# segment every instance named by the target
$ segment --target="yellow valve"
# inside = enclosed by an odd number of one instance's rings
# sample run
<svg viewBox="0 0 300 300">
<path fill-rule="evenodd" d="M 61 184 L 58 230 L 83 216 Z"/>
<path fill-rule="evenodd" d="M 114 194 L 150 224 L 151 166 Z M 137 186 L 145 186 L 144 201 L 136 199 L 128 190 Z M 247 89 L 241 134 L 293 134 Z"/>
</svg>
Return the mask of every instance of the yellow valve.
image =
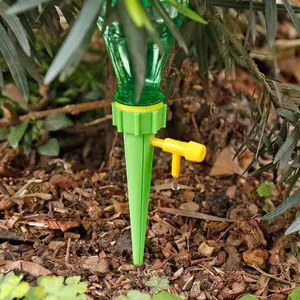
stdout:
<svg viewBox="0 0 300 300">
<path fill-rule="evenodd" d="M 206 147 L 202 144 L 191 141 L 192 142 L 184 142 L 168 138 L 166 139 L 153 138 L 151 142 L 152 146 L 159 147 L 165 152 L 172 153 L 172 175 L 174 178 L 178 178 L 180 174 L 180 165 L 182 156 L 187 160 L 194 162 L 202 162 L 206 155 Z"/>
</svg>

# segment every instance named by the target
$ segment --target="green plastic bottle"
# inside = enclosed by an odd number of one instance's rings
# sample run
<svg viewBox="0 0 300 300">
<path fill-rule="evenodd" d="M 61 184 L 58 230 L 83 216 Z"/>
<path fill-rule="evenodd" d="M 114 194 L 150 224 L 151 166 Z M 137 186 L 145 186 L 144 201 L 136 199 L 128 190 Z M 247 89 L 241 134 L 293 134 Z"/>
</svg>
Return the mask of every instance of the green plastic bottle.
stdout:
<svg viewBox="0 0 300 300">
<path fill-rule="evenodd" d="M 143 5 L 151 20 L 160 37 L 164 52 L 160 53 L 158 46 L 149 37 L 148 44 L 146 80 L 139 102 L 135 102 L 135 80 L 131 57 L 124 32 L 122 26 L 119 22 L 113 22 L 107 26 L 103 37 L 111 60 L 113 65 L 118 82 L 118 91 L 115 96 L 115 100 L 125 105 L 138 106 L 146 106 L 155 104 L 163 101 L 163 96 L 160 91 L 160 85 L 163 72 L 166 63 L 174 40 L 172 35 L 161 17 L 152 6 L 149 0 L 143 0 Z M 176 8 L 166 3 L 166 1 L 161 1 L 165 9 L 172 20 L 179 28 L 182 24 L 184 16 L 179 13 Z M 98 25 L 101 31 L 103 23 L 103 17 L 105 14 L 106 2 L 98 20 Z M 187 7 L 188 0 L 176 0 Z"/>
</svg>

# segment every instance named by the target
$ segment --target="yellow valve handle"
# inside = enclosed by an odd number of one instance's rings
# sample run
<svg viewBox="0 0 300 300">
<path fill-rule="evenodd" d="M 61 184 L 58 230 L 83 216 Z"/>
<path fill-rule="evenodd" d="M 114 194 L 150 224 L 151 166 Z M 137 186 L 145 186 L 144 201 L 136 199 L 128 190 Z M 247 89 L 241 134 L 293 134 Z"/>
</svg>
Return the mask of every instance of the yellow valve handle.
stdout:
<svg viewBox="0 0 300 300">
<path fill-rule="evenodd" d="M 172 153 L 172 177 L 178 178 L 180 174 L 180 164 L 182 156 L 187 160 L 194 162 L 202 162 L 206 155 L 206 147 L 202 144 L 191 141 L 192 142 L 183 142 L 168 138 L 166 139 L 153 138 L 151 142 L 152 146 L 159 147 L 165 152 Z"/>
</svg>

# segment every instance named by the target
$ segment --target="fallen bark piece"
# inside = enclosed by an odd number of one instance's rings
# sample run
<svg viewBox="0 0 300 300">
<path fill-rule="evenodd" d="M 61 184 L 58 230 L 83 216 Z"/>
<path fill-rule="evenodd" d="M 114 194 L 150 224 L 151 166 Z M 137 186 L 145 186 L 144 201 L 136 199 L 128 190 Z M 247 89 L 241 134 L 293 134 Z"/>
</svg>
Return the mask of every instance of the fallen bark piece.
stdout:
<svg viewBox="0 0 300 300">
<path fill-rule="evenodd" d="M 269 256 L 269 254 L 267 250 L 263 249 L 258 249 L 251 251 L 252 250 L 248 250 L 243 253 L 243 259 L 246 264 L 252 266 L 252 265 L 256 265 L 261 268 L 264 269 L 266 266 L 266 261 L 268 260 Z"/>
<path fill-rule="evenodd" d="M 225 148 L 222 151 L 217 158 L 209 174 L 209 176 L 230 176 L 235 174 L 242 175 L 244 171 L 243 169 L 239 164 L 239 162 L 237 158 L 234 159 L 235 151 L 232 146 L 231 147 L 230 145 Z"/>
<path fill-rule="evenodd" d="M 15 261 L 7 260 L 5 261 L 0 262 L 0 269 L 14 270 L 15 269 L 21 270 L 29 273 L 30 275 L 35 276 L 46 276 L 51 274 L 51 271 L 36 263 L 22 260 Z"/>
<path fill-rule="evenodd" d="M 89 270 L 94 273 L 97 274 L 104 274 L 108 272 L 109 270 L 109 264 L 106 258 L 100 258 L 97 256 L 94 257 L 90 257 L 85 260 L 82 265 L 83 268 Z"/>
<path fill-rule="evenodd" d="M 201 243 L 198 249 L 198 252 L 202 255 L 206 257 L 211 257 L 212 253 L 213 253 L 215 248 L 208 245 L 204 242 L 202 243 Z"/>
</svg>

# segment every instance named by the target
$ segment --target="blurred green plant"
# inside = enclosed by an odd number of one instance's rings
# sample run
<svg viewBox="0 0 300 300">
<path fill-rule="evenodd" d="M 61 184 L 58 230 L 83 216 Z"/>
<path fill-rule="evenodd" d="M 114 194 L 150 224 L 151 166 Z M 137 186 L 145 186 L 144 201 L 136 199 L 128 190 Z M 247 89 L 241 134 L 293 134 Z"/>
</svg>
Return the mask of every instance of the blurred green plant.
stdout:
<svg viewBox="0 0 300 300">
<path fill-rule="evenodd" d="M 145 284 L 146 286 L 150 287 L 150 290 L 155 293 L 159 292 L 160 291 L 165 290 L 169 288 L 169 281 L 165 278 L 156 276 L 152 276 Z"/>
<path fill-rule="evenodd" d="M 185 299 L 177 295 L 171 294 L 165 291 L 157 293 L 156 295 L 152 296 L 151 296 L 148 294 L 144 293 L 134 290 L 130 291 L 129 291 L 127 295 L 121 295 L 117 297 L 116 296 L 116 300 L 181 300 Z"/>
<path fill-rule="evenodd" d="M 42 300 L 46 299 L 57 300 L 82 300 L 86 299 L 85 293 L 87 289 L 86 284 L 80 281 L 80 277 L 67 277 L 65 280 L 64 277 L 58 276 L 43 276 L 38 278 L 37 282 L 37 286 L 30 286 L 28 282 L 23 281 L 23 275 L 16 275 L 12 272 L 5 275 L 0 275 L 0 300 L 24 299 L 27 300 Z"/>
</svg>

